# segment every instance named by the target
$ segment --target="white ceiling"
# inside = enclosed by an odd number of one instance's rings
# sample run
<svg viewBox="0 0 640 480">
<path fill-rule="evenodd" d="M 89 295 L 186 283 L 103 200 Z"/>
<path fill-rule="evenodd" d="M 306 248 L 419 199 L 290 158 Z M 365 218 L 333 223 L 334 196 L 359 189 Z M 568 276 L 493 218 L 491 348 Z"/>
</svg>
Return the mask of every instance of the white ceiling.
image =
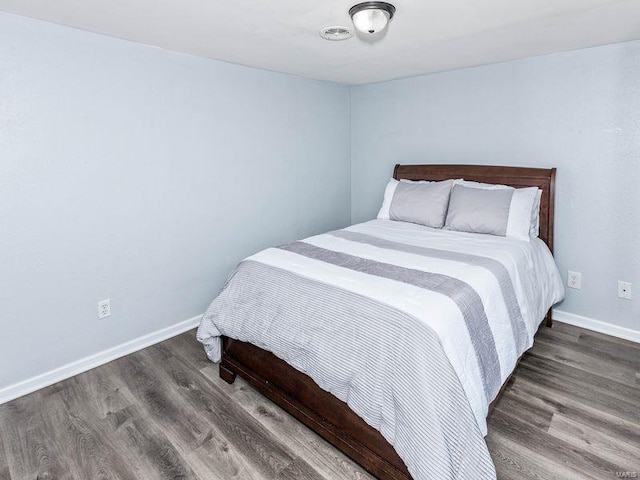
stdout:
<svg viewBox="0 0 640 480">
<path fill-rule="evenodd" d="M 347 11 L 358 0 L 4 0 L 0 0 L 0 10 L 195 55 L 318 79 L 350 84 L 362 84 L 605 44 L 640 38 L 640 0 L 390 0 L 398 9 L 389 27 L 375 43 L 357 37 L 341 42 L 330 42 L 319 37 L 320 28 L 332 25 L 352 26 Z"/>
</svg>

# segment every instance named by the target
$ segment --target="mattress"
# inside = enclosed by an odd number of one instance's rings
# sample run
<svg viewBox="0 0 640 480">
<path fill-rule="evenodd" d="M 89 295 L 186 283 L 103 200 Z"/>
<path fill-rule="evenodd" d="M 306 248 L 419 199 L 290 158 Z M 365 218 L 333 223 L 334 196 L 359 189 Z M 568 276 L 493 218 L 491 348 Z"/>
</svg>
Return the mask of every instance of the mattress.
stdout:
<svg viewBox="0 0 640 480">
<path fill-rule="evenodd" d="M 374 220 L 257 253 L 240 263 L 204 316 L 197 334 L 211 360 L 221 360 L 221 335 L 248 342 L 269 351 L 312 378 L 318 385 L 347 403 L 354 412 L 379 431 L 392 444 L 416 480 L 435 478 L 496 478 L 485 441 L 487 409 L 523 352 L 532 346 L 534 334 L 549 308 L 564 297 L 563 284 L 552 256 L 544 242 L 536 238 L 528 242 L 502 237 L 443 230 L 389 220 Z"/>
</svg>

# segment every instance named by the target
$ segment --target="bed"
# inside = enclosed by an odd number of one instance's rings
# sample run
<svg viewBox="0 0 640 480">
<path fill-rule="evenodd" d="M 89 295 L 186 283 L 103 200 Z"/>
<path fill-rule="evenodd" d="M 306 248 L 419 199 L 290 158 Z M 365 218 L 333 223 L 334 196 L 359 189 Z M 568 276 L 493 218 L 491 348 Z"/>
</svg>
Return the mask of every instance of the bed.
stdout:
<svg viewBox="0 0 640 480">
<path fill-rule="evenodd" d="M 439 181 L 460 178 L 471 181 L 520 187 L 537 187 L 541 190 L 539 239 L 524 247 L 521 242 L 468 234 L 455 235 L 401 222 L 376 220 L 265 251 L 242 262 L 205 315 L 197 335 L 212 360 L 220 362 L 220 376 L 230 384 L 239 376 L 381 480 L 404 480 L 428 478 L 495 478 L 495 473 L 483 437 L 486 432 L 486 417 L 506 386 L 521 354 L 532 345 L 534 331 L 543 320 L 551 327 L 551 305 L 561 298 L 559 276 L 551 258 L 553 239 L 555 169 L 458 165 L 395 165 L 394 179 Z M 361 276 L 377 271 L 377 260 L 395 265 L 400 275 L 406 275 L 408 258 L 419 264 L 462 262 L 466 272 L 473 270 L 490 276 L 468 279 L 483 303 L 493 337 L 490 341 L 497 353 L 478 343 L 488 335 L 465 324 L 467 333 L 458 335 L 432 330 L 463 329 L 453 319 L 480 315 L 468 305 L 472 302 L 453 293 L 431 295 L 415 286 L 382 278 L 377 286 L 356 286 Z M 494 282 L 505 296 L 505 278 L 511 278 L 522 309 L 515 315 L 499 315 L 492 311 L 511 307 L 497 306 L 488 296 Z M 445 310 L 458 302 L 445 328 L 423 306 L 427 296 Z M 526 276 L 534 276 L 547 292 L 538 299 L 522 300 L 527 294 Z M 523 274 L 510 264 L 519 256 L 528 258 L 534 269 Z M 520 315 L 522 338 L 513 340 L 504 332 L 516 332 L 513 317 Z M 441 277 L 423 279 L 420 270 L 418 280 L 432 283 L 430 290 L 443 289 Z M 430 327 L 417 329 L 413 318 L 422 318 Z M 426 231 L 430 244 L 421 245 Z M 497 364 L 497 375 L 486 365 Z M 511 324 L 493 318 L 509 317 Z M 295 319 L 308 319 L 305 325 Z"/>
</svg>

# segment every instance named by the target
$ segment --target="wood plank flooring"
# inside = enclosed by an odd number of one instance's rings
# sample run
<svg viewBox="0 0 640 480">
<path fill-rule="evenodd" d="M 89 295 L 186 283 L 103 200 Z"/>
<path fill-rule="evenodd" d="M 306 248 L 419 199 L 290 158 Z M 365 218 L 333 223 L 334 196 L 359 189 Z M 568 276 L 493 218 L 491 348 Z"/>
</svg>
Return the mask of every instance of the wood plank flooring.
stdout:
<svg viewBox="0 0 640 480">
<path fill-rule="evenodd" d="M 45 479 L 221 479 L 337 480 L 372 479 L 365 471 L 239 379 L 231 386 L 219 380 L 217 366 L 208 362 L 192 331 L 0 406 L 0 480 Z M 599 479 L 640 478 L 640 345 L 555 322 L 553 329 L 541 328 L 533 347 L 523 358 L 509 386 L 490 418 L 487 442 L 500 479 Z"/>
</svg>

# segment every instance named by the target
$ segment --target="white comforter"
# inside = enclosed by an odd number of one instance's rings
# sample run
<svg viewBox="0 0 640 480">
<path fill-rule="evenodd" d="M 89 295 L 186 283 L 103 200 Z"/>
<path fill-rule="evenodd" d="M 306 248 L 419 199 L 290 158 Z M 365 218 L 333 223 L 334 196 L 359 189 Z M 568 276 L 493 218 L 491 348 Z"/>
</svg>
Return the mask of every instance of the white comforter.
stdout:
<svg viewBox="0 0 640 480">
<path fill-rule="evenodd" d="M 406 285 L 328 264 L 277 249 L 268 249 L 248 258 L 271 266 L 283 267 L 305 276 L 377 298 L 381 302 L 410 313 L 424 322 L 437 332 L 443 347 L 466 392 L 481 431 L 486 435 L 486 419 L 489 403 L 482 391 L 479 368 L 469 335 L 459 311 L 449 298 L 441 294 L 416 288 L 408 295 Z M 527 349 L 532 346 L 534 334 L 549 308 L 564 298 L 563 282 L 550 252 L 542 240 L 535 238 L 529 243 L 504 237 L 434 229 L 409 223 L 386 220 L 373 220 L 344 229 L 407 244 L 476 255 L 495 259 L 505 266 L 511 278 L 529 335 Z M 483 268 L 452 261 L 433 259 L 354 242 L 323 234 L 305 239 L 306 243 L 383 262 L 441 273 L 461 279 L 472 286 L 481 296 L 494 337 L 500 362 L 503 383 L 511 373 L 522 352 L 515 348 L 510 323 L 504 303 L 500 301 L 498 285 L 488 282 Z"/>
<path fill-rule="evenodd" d="M 337 378 L 339 360 L 326 354 L 329 347 L 325 332 L 318 333 L 315 341 L 311 338 L 319 326 L 315 324 L 297 325 L 300 312 L 285 311 L 294 300 L 278 305 L 273 293 L 267 293 L 279 272 L 312 282 L 320 293 L 322 285 L 388 306 L 423 324 L 436 334 L 442 349 L 461 385 L 480 433 L 486 435 L 486 417 L 489 405 L 499 388 L 513 370 L 520 355 L 532 345 L 534 334 L 549 308 L 564 297 L 564 287 L 551 253 L 539 238 L 527 242 L 502 237 L 439 230 L 407 223 L 385 220 L 374 220 L 339 231 L 312 237 L 288 246 L 267 249 L 246 259 L 220 295 L 205 314 L 198 335 L 212 360 L 219 361 L 221 354 L 219 336 L 224 335 L 250 342 L 273 352 L 313 378 L 319 385 L 345 401 L 369 423 L 375 426 L 394 444 L 416 478 L 431 478 L 429 467 L 421 464 L 419 442 L 409 439 L 399 445 L 396 427 L 385 432 L 383 423 L 369 412 L 365 394 L 359 402 L 349 371 Z M 310 319 L 322 308 L 322 299 L 311 300 L 295 308 L 313 308 L 313 315 L 301 315 Z M 466 296 L 457 294 L 449 284 L 468 284 Z M 476 318 L 475 312 L 481 314 L 483 327 L 470 326 L 470 318 Z M 407 403 L 413 411 L 414 421 L 419 417 L 420 406 Z M 469 333 L 475 328 L 483 335 L 482 343 Z M 380 355 L 390 355 L 385 344 L 378 344 Z M 323 355 L 330 368 L 313 359 Z M 379 409 L 393 408 L 380 398 Z M 369 328 L 363 316 L 360 329 Z M 342 329 L 349 325 L 349 320 L 341 319 Z M 378 329 L 380 320 L 376 320 L 369 327 Z M 317 346 L 324 335 L 325 346 Z M 439 441 L 431 438 L 431 446 Z M 435 454 L 430 462 L 437 462 Z"/>
</svg>

